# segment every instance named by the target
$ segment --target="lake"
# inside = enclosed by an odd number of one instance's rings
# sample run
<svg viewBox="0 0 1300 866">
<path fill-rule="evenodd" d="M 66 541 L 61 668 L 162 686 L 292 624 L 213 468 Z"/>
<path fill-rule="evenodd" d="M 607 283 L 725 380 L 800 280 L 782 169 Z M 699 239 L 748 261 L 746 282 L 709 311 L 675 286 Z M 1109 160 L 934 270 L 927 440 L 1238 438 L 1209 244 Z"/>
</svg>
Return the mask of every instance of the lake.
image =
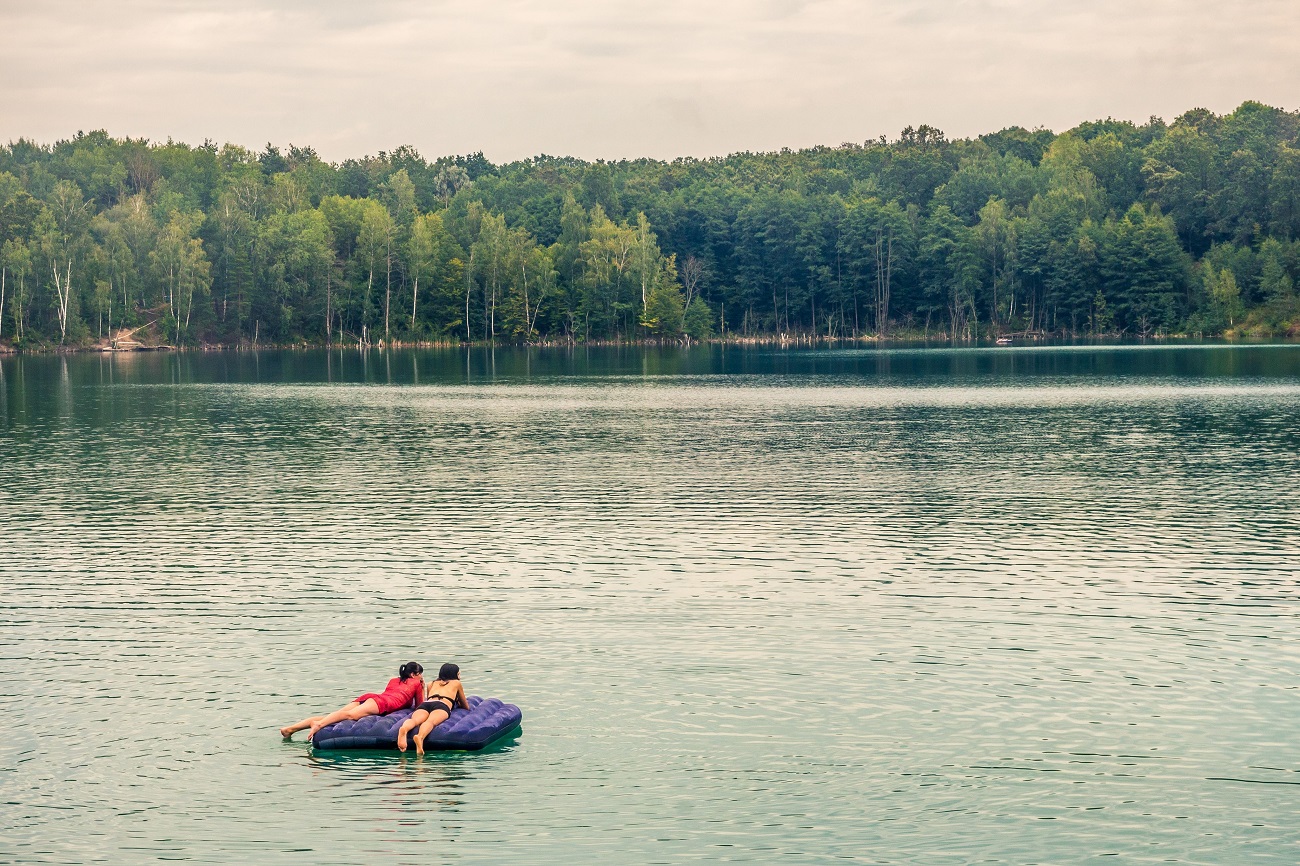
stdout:
<svg viewBox="0 0 1300 866">
<path fill-rule="evenodd" d="M 268 352 L 4 357 L 0 362 L 0 704 L 8 718 L 0 744 L 0 862 L 86 863 L 630 862 L 878 863 L 1295 862 L 1300 859 L 1300 345 L 815 349 L 745 347 Z M 380 688 L 408 660 L 460 663 L 468 693 L 502 697 L 523 707 L 522 732 L 480 754 L 319 753 L 275 728 Z"/>
</svg>

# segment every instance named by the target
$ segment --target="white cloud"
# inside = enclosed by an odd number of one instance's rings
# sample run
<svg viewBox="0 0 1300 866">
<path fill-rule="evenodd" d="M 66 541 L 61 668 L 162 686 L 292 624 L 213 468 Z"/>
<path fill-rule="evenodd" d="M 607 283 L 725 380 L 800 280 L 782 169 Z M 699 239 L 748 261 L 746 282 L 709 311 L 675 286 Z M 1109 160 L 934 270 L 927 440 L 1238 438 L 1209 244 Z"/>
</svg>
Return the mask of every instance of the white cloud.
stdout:
<svg viewBox="0 0 1300 866">
<path fill-rule="evenodd" d="M 1295 108 L 1294 82 L 1300 79 L 1300 21 L 1290 0 L 1214 3 L 1203 0 L 900 0 L 751 0 L 629 2 L 488 0 L 476 4 L 398 0 L 359 4 L 337 0 L 194 0 L 186 3 L 133 0 L 0 2 L 0 137 L 50 140 L 100 126 L 117 135 L 232 140 L 259 148 L 265 141 L 310 143 L 335 160 L 410 142 L 428 155 L 483 149 L 497 161 L 543 152 L 594 157 L 702 155 L 865 139 L 925 121 L 956 135 L 971 135 L 1013 124 L 1066 128 L 1082 120 L 1109 115 L 1137 119 L 1204 106 L 1224 112 L 1249 97 Z"/>
</svg>

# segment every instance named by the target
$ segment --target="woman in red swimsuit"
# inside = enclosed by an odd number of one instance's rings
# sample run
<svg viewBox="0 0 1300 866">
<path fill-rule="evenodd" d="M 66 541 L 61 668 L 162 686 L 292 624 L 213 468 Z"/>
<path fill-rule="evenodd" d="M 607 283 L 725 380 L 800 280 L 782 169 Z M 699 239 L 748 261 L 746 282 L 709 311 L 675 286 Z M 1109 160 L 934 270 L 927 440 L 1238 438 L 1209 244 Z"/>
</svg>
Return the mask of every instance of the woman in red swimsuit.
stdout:
<svg viewBox="0 0 1300 866">
<path fill-rule="evenodd" d="M 368 693 L 361 695 L 345 706 L 327 715 L 309 717 L 279 730 L 283 738 L 289 738 L 298 731 L 310 728 L 307 740 L 311 740 L 315 733 L 325 726 L 347 719 L 355 720 L 372 715 L 389 713 L 418 704 L 423 693 L 423 667 L 414 661 L 400 666 L 399 677 L 390 680 L 383 693 Z"/>
</svg>

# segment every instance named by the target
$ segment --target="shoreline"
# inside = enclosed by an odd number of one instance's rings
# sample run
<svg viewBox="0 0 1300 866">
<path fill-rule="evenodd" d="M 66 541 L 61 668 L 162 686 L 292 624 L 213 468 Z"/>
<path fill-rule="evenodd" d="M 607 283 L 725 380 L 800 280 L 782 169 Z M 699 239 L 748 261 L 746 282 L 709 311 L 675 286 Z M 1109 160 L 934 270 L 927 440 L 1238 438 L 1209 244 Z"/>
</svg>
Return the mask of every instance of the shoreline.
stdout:
<svg viewBox="0 0 1300 866">
<path fill-rule="evenodd" d="M 1064 334 L 953 339 L 944 334 L 907 333 L 882 337 L 873 335 L 854 337 L 816 337 L 805 334 L 769 334 L 744 337 L 713 337 L 702 340 L 687 339 L 591 340 L 587 341 L 549 340 L 523 343 L 478 341 L 381 341 L 371 344 L 310 342 L 280 343 L 207 343 L 194 346 L 143 346 L 126 349 L 114 349 L 99 345 L 87 346 L 47 345 L 24 347 L 0 344 L 0 355 L 60 355 L 101 354 L 110 356 L 164 353 L 207 353 L 277 351 L 371 351 L 429 349 L 492 349 L 660 348 L 711 345 L 730 346 L 872 346 L 939 345 L 1022 347 L 1070 344 L 1082 345 L 1175 343 L 1209 341 L 1246 345 L 1265 343 L 1300 343 L 1296 336 L 1288 335 L 1274 337 L 1242 335 L 1170 334 L 1146 337 L 1115 334 L 1089 336 Z"/>
</svg>

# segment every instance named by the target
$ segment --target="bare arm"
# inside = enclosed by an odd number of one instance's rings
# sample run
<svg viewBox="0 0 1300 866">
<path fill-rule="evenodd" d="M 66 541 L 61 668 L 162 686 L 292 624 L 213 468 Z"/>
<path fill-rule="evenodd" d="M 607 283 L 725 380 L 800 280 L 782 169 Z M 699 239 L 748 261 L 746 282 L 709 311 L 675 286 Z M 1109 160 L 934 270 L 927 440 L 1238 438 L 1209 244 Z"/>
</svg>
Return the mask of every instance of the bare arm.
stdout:
<svg viewBox="0 0 1300 866">
<path fill-rule="evenodd" d="M 458 681 L 457 699 L 461 707 L 466 710 L 470 709 L 466 695 L 462 684 Z"/>
</svg>

